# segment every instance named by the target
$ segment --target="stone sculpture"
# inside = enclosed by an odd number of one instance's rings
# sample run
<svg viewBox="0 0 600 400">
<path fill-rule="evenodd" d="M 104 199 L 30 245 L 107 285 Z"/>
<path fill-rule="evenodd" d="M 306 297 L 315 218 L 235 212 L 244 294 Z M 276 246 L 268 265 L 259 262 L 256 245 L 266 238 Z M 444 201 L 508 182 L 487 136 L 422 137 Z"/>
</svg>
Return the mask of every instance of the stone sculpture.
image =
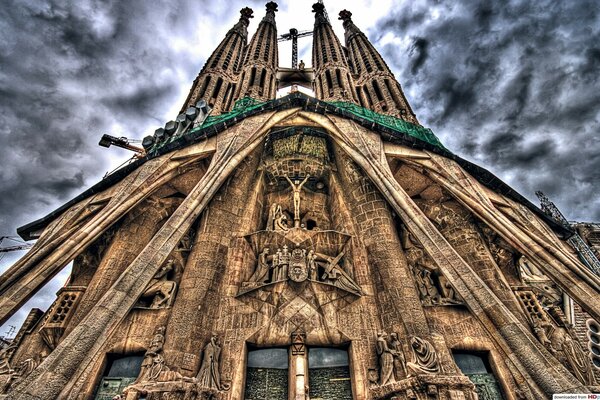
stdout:
<svg viewBox="0 0 600 400">
<path fill-rule="evenodd" d="M 286 244 L 279 248 L 271 256 L 269 248 L 265 247 L 257 258 L 257 266 L 248 281 L 242 283 L 242 293 L 267 285 L 288 280 L 300 283 L 306 280 L 327 284 L 359 296 L 363 293 L 361 288 L 340 264 L 344 251 L 340 252 L 337 256 L 333 257 L 303 248 L 296 247 L 290 250 Z"/>
<path fill-rule="evenodd" d="M 177 284 L 173 281 L 168 279 L 169 273 L 175 270 L 175 262 L 173 259 L 169 259 L 164 266 L 161 267 L 149 284 L 144 292 L 141 296 L 141 299 L 150 298 L 152 299 L 148 308 L 153 309 L 165 308 L 170 306 L 174 298 L 174 295 Z"/>
<path fill-rule="evenodd" d="M 390 334 L 390 339 L 389 348 L 393 355 L 393 363 L 395 375 L 398 380 L 401 376 L 406 376 L 407 374 L 405 366 L 406 364 L 405 357 L 402 349 L 402 345 L 398 337 L 397 333 L 394 332 Z"/>
<path fill-rule="evenodd" d="M 307 175 L 301 183 L 297 178 L 293 181 L 287 176 L 284 178 L 289 182 L 293 192 L 294 216 L 294 226 L 299 228 L 300 224 L 300 193 L 304 185 L 309 179 L 310 175 Z"/>
<path fill-rule="evenodd" d="M 151 380 L 152 376 L 157 374 L 155 364 L 160 364 L 160 360 L 155 363 L 155 359 L 159 357 L 162 359 L 162 352 L 165 339 L 164 333 L 166 327 L 162 326 L 157 328 L 149 346 L 144 356 L 141 366 L 140 374 L 134 383 L 140 383 Z"/>
<path fill-rule="evenodd" d="M 435 348 L 427 340 L 414 336 L 410 341 L 413 354 L 412 362 L 407 362 L 407 367 L 410 371 L 409 376 L 413 374 L 428 373 L 438 373 L 440 370 L 437 354 Z"/>
<path fill-rule="evenodd" d="M 202 363 L 197 378 L 198 385 L 203 388 L 213 389 L 219 391 L 228 389 L 228 385 L 222 384 L 220 370 L 220 358 L 221 348 L 218 343 L 218 339 L 217 335 L 213 333 L 209 342 L 204 348 L 202 356 L 203 358 Z"/>
<path fill-rule="evenodd" d="M 248 281 L 260 283 L 265 283 L 268 279 L 269 272 L 270 268 L 269 263 L 269 259 L 273 260 L 273 256 L 269 256 L 269 248 L 265 248 L 262 252 L 258 257 L 258 261 L 257 266 L 253 274 Z"/>
<path fill-rule="evenodd" d="M 379 384 L 383 386 L 384 385 L 395 382 L 394 369 L 394 353 L 390 349 L 386 340 L 387 336 L 386 332 L 380 332 L 377 337 L 376 346 L 377 354 L 379 357 Z"/>
<path fill-rule="evenodd" d="M 597 381 L 590 364 L 588 357 L 579 342 L 573 339 L 565 327 L 556 327 L 547 321 L 546 323 L 538 323 L 534 329 L 541 342 L 547 346 L 551 353 L 569 369 L 579 381 L 586 385 L 597 385 Z"/>
</svg>

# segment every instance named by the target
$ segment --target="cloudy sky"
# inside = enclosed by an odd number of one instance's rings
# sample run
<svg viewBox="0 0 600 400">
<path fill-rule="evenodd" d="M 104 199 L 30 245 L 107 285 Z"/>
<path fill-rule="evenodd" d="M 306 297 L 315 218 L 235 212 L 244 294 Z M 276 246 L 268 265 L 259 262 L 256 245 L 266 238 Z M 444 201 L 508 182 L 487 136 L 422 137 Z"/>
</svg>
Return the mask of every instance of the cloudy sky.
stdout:
<svg viewBox="0 0 600 400">
<path fill-rule="evenodd" d="M 353 19 L 379 49 L 403 87 L 421 123 L 431 128 L 451 151 L 492 171 L 530 200 L 537 202 L 533 192 L 541 188 L 571 220 L 600 221 L 600 3 L 595 0 L 550 1 L 422 0 L 400 1 L 324 0 L 335 30 L 343 41 L 343 30 L 336 14 L 345 7 L 354 13 Z M 256 12 L 249 29 L 252 34 L 264 13 L 264 1 L 180 0 L 161 1 L 83 0 L 71 1 L 5 0 L 0 10 L 0 154 L 0 235 L 14 235 L 17 227 L 40 218 L 95 183 L 132 155 L 122 149 L 103 149 L 96 144 L 103 133 L 140 139 L 174 118 L 202 64 L 238 18 L 238 9 L 248 5 Z M 313 19 L 310 0 L 279 1 L 277 21 L 280 34 L 292 27 L 302 30 L 312 29 Z M 45 309 L 66 277 L 65 270 L 0 331 L 3 336 L 9 324 L 20 325 L 22 318 L 33 305 Z M 310 66 L 311 39 L 299 39 L 300 57 Z M 290 44 L 280 43 L 280 65 L 290 66 Z M 10 253 L 0 260 L 0 272 L 7 268 L 23 253 Z"/>
</svg>

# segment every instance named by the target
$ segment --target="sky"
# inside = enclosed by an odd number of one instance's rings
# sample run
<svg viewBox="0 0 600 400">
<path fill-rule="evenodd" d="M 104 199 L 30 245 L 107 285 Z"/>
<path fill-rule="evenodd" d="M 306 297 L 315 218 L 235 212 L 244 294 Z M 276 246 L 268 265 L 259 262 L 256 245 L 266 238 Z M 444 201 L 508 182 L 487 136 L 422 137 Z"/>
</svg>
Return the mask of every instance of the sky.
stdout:
<svg viewBox="0 0 600 400">
<path fill-rule="evenodd" d="M 600 222 L 600 2 L 580 0 L 559 1 L 415 0 L 408 1 L 324 0 L 334 29 L 343 43 L 343 27 L 337 16 L 344 7 L 353 12 L 353 20 L 380 52 L 402 86 L 421 124 L 432 129 L 446 147 L 460 156 L 489 170 L 537 205 L 534 191 L 541 190 L 553 200 L 569 220 Z M 132 156 L 125 150 L 97 146 L 103 133 L 139 140 L 176 116 L 192 83 L 209 55 L 238 18 L 241 7 L 250 6 L 255 12 L 248 31 L 252 35 L 264 13 L 264 1 L 176 0 L 165 1 L 121 0 L 4 0 L 0 15 L 0 236 L 16 235 L 16 228 L 46 215 L 101 179 Z M 314 23 L 310 0 L 280 1 L 276 18 L 279 34 L 294 28 L 310 31 Z M 5 335 L 10 324 L 19 327 L 31 306 L 46 309 L 69 273 L 67 267 L 2 328 L 0 335 Z M 299 57 L 310 67 L 312 39 L 299 38 Z M 291 66 L 291 42 L 282 42 L 279 47 L 281 66 Z M 16 261 L 24 252 L 12 252 L 0 259 L 0 273 Z"/>
</svg>

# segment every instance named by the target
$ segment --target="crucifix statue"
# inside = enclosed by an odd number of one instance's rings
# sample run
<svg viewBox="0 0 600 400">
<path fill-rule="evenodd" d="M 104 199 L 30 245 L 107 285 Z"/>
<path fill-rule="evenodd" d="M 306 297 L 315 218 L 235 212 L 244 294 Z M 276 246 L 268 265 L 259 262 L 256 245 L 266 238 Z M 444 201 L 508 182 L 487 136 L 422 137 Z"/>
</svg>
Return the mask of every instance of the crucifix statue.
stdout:
<svg viewBox="0 0 600 400">
<path fill-rule="evenodd" d="M 311 175 L 307 175 L 301 183 L 298 178 L 293 181 L 290 178 L 286 176 L 285 177 L 290 184 L 292 188 L 293 193 L 294 215 L 294 227 L 296 228 L 300 227 L 300 193 L 303 186 L 308 180 Z"/>
</svg>

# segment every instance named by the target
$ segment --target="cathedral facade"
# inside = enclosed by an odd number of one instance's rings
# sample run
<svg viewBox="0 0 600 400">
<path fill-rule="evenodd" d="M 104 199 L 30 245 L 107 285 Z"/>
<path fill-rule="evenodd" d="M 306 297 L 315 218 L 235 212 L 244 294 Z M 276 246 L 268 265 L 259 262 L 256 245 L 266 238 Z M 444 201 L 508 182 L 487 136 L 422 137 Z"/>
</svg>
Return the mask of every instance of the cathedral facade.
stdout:
<svg viewBox="0 0 600 400">
<path fill-rule="evenodd" d="M 200 71 L 178 116 L 144 140 L 144 156 L 112 174 L 54 212 L 19 229 L 22 238 L 38 240 L 32 250 L 0 277 L 0 317 L 5 321 L 67 264 L 73 261 L 72 274 L 46 313 L 34 308 L 12 342 L 0 352 L 0 399 L 172 399 L 289 400 L 446 399 L 450 400 L 551 398 L 554 393 L 587 393 L 600 392 L 600 278 L 567 241 L 577 232 L 550 217 L 492 174 L 448 151 L 430 130 L 421 125 L 386 62 L 345 10 L 338 15 L 345 30 L 344 46 L 336 36 L 322 3 L 314 4 L 313 56 L 311 68 L 279 68 L 275 2 L 269 2 L 256 32 L 249 39 L 247 28 L 254 12 L 247 7 Z M 297 85 L 310 88 L 314 97 L 294 90 Z M 289 94 L 277 99 L 277 91 L 292 86 Z"/>
</svg>

